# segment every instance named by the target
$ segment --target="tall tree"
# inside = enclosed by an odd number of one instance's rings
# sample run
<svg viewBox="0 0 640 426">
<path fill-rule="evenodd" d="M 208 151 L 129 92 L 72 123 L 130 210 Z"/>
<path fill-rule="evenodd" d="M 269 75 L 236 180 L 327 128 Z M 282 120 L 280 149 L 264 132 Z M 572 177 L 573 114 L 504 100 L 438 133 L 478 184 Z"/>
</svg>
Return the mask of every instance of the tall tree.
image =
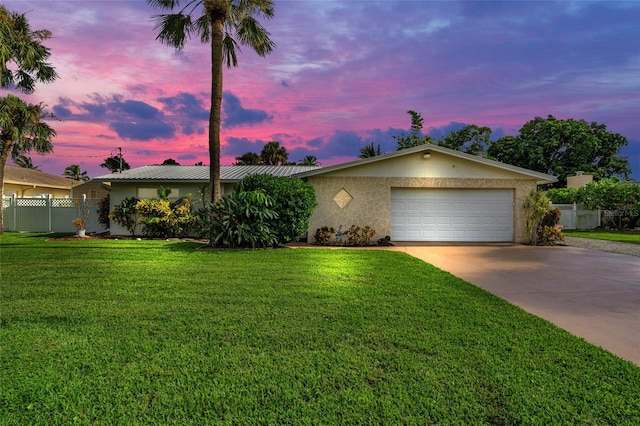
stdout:
<svg viewBox="0 0 640 426">
<path fill-rule="evenodd" d="M 27 156 L 21 154 L 14 158 L 12 159 L 15 165 L 19 167 L 24 168 L 36 170 L 39 170 L 39 166 L 35 166 L 33 163 L 31 158 Z"/>
<path fill-rule="evenodd" d="M 180 49 L 184 47 L 186 40 L 193 35 L 198 35 L 202 43 L 211 43 L 212 82 L 211 91 L 211 106 L 209 124 L 210 189 L 210 200 L 215 203 L 220 197 L 220 140 L 221 110 L 223 87 L 223 64 L 226 63 L 227 68 L 238 66 L 236 50 L 242 45 L 248 46 L 260 56 L 264 57 L 272 51 L 275 45 L 270 38 L 269 32 L 260 24 L 257 17 L 271 19 L 274 15 L 274 0 L 147 0 L 147 3 L 167 13 L 155 16 L 156 21 L 157 39 L 164 44 Z"/>
<path fill-rule="evenodd" d="M 111 156 L 105 159 L 100 165 L 100 167 L 107 168 L 111 173 L 115 173 L 121 171 L 128 170 L 132 167 L 125 161 L 123 157 L 119 155 L 114 155 L 116 156 Z"/>
<path fill-rule="evenodd" d="M 358 157 L 364 159 L 364 158 L 368 158 L 380 155 L 382 155 L 380 144 L 379 144 L 375 148 L 373 142 L 370 143 L 359 149 L 360 153 Z"/>
<path fill-rule="evenodd" d="M 8 11 L 4 6 L 0 5 L 0 88 L 14 88 L 25 93 L 33 93 L 37 82 L 48 83 L 56 79 L 57 75 L 54 69 L 47 61 L 50 56 L 50 50 L 41 43 L 52 36 L 48 30 L 32 30 L 25 15 Z M 4 193 L 4 175 L 7 161 L 10 155 L 14 160 L 33 150 L 40 153 L 47 153 L 53 150 L 51 142 L 56 133 L 52 128 L 42 121 L 45 116 L 42 104 L 36 105 L 26 103 L 13 94 L 0 99 L 0 194 Z M 0 235 L 3 231 L 3 215 L 0 207 Z M 9 68 L 10 63 L 13 67 Z"/>
<path fill-rule="evenodd" d="M 271 165 L 284 165 L 288 164 L 288 153 L 285 146 L 280 146 L 280 143 L 276 141 L 273 141 L 266 143 L 261 152 L 260 156 L 262 164 Z"/>
<path fill-rule="evenodd" d="M 411 133 L 407 137 L 403 132 L 401 136 L 395 136 L 394 138 L 397 142 L 397 150 L 400 150 L 430 143 L 433 143 L 433 138 L 427 135 L 422 135 L 422 131 L 424 120 L 420 113 L 412 110 L 406 111 L 411 117 Z"/>
<path fill-rule="evenodd" d="M 474 155 L 486 156 L 488 148 L 491 144 L 491 139 L 492 130 L 488 127 L 480 127 L 474 124 L 468 125 L 457 131 L 452 131 L 436 143 L 441 146 L 442 146 Z"/>
<path fill-rule="evenodd" d="M 78 181 L 87 182 L 91 179 L 88 176 L 86 171 L 81 171 L 80 166 L 76 164 L 74 164 L 65 168 L 63 175 L 64 177 Z"/>
<path fill-rule="evenodd" d="M 608 132 L 605 125 L 572 119 L 560 120 L 550 115 L 546 118 L 537 117 L 526 123 L 520 130 L 519 135 L 504 137 L 492 143 L 488 151 L 488 155 L 502 162 L 553 175 L 559 179 L 555 187 L 566 187 L 566 177 L 578 171 L 592 173 L 595 180 L 616 176 L 628 177 L 631 171 L 627 159 L 618 155 L 621 148 L 628 144 L 626 138 L 616 133 Z"/>
<path fill-rule="evenodd" d="M 6 164 L 10 155 L 15 158 L 22 154 L 34 150 L 39 153 L 50 153 L 53 149 L 52 140 L 56 133 L 48 124 L 43 121 L 43 105 L 34 105 L 26 103 L 16 96 L 10 94 L 0 99 L 0 194 L 4 193 L 4 176 Z M 0 234 L 2 234 L 3 220 L 3 209 L 0 208 Z"/>
</svg>

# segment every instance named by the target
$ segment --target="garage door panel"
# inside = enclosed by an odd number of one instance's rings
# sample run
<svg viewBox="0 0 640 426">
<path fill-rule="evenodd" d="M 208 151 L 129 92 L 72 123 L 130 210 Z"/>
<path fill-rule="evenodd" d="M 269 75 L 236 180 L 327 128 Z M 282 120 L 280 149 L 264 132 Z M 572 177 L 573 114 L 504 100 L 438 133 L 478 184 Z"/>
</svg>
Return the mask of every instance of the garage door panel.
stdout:
<svg viewBox="0 0 640 426">
<path fill-rule="evenodd" d="M 491 190 L 481 189 L 474 190 L 432 189 L 393 189 L 392 194 L 392 239 L 398 241 L 469 241 L 473 242 L 513 241 L 513 198 L 512 191 L 508 189 Z"/>
</svg>

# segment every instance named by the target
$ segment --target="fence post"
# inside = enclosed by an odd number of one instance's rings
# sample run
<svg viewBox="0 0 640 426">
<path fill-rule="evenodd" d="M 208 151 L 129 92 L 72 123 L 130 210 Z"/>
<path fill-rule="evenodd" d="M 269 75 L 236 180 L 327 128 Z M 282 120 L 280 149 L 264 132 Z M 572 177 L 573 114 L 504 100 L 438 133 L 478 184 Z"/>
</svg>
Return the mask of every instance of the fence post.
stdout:
<svg viewBox="0 0 640 426">
<path fill-rule="evenodd" d="M 48 232 L 52 232 L 52 196 L 51 194 L 47 194 L 47 202 L 48 224 Z"/>
<path fill-rule="evenodd" d="M 17 195 L 15 192 L 12 197 L 12 202 L 11 207 L 13 210 L 12 215 L 13 225 L 11 230 L 16 232 L 16 226 L 17 226 L 16 222 L 17 218 Z"/>
</svg>

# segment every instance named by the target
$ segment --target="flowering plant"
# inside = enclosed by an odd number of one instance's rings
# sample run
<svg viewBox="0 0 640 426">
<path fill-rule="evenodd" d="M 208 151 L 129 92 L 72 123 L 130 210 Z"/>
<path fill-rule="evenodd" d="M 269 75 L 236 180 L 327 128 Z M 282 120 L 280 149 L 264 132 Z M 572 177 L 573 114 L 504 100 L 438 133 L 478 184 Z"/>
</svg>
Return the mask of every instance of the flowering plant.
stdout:
<svg viewBox="0 0 640 426">
<path fill-rule="evenodd" d="M 77 230 L 82 230 L 86 228 L 87 221 L 82 218 L 78 217 L 77 216 L 72 222 L 76 229 Z"/>
</svg>

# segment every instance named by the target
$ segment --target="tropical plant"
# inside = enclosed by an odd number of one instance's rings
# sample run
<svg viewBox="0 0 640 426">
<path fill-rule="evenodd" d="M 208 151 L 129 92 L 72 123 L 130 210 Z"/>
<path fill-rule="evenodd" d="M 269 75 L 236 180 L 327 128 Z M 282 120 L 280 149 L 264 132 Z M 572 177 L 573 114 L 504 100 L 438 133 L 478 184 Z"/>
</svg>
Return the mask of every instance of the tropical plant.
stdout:
<svg viewBox="0 0 640 426">
<path fill-rule="evenodd" d="M 311 166 L 319 166 L 320 164 L 316 156 L 310 155 L 306 155 L 303 159 L 299 161 L 298 165 Z"/>
<path fill-rule="evenodd" d="M 563 227 L 559 224 L 561 216 L 561 211 L 557 208 L 551 208 L 540 221 L 537 231 L 537 243 L 540 245 L 554 245 L 560 242 L 564 241 L 564 234 L 561 232 Z"/>
<path fill-rule="evenodd" d="M 105 159 L 100 165 L 100 167 L 109 169 L 108 170 L 112 173 L 120 172 L 125 170 L 129 170 L 130 166 L 124 159 L 121 155 L 114 155 L 116 156 L 111 156 Z"/>
<path fill-rule="evenodd" d="M 72 222 L 76 230 L 78 230 L 78 231 L 86 229 L 87 222 L 82 218 L 80 217 L 74 218 Z"/>
<path fill-rule="evenodd" d="M 262 160 L 259 154 L 257 154 L 252 152 L 248 152 L 240 156 L 235 157 L 236 162 L 235 165 L 257 165 L 262 164 Z"/>
<path fill-rule="evenodd" d="M 55 130 L 42 120 L 43 116 L 43 106 L 26 103 L 16 96 L 10 94 L 0 100 L 0 194 L 4 193 L 4 175 L 7 162 L 10 155 L 14 158 L 20 155 L 33 150 L 39 153 L 48 153 L 53 150 L 52 139 L 56 134 Z M 3 214 L 0 208 L 0 234 L 2 234 Z"/>
<path fill-rule="evenodd" d="M 399 136 L 395 136 L 394 138 L 397 142 L 397 150 L 400 150 L 430 143 L 433 143 L 433 138 L 427 135 L 422 136 L 422 131 L 424 120 L 420 113 L 412 110 L 406 111 L 411 117 L 411 133 L 407 136 L 403 133 Z"/>
<path fill-rule="evenodd" d="M 315 191 L 311 185 L 300 179 L 267 175 L 252 175 L 241 180 L 236 186 L 235 191 L 250 191 L 261 190 L 270 195 L 274 201 L 273 209 L 278 215 L 278 220 L 271 225 L 277 236 L 278 242 L 284 244 L 297 239 L 307 231 L 309 224 L 309 219 L 317 203 Z"/>
<path fill-rule="evenodd" d="M 36 82 L 48 83 L 54 81 L 57 77 L 55 70 L 47 61 L 50 56 L 50 50 L 41 43 L 53 36 L 49 30 L 40 30 L 32 31 L 29 23 L 24 14 L 20 14 L 7 10 L 5 6 L 0 5 L 0 87 L 4 88 L 13 87 L 24 93 L 32 93 L 35 89 Z M 7 66 L 12 62 L 16 67 L 12 70 Z"/>
<path fill-rule="evenodd" d="M 223 197 L 217 202 L 210 205 L 210 233 L 212 240 L 210 245 L 233 248 L 263 248 L 276 246 L 278 242 L 277 232 L 273 228 L 273 224 L 278 217 L 277 213 L 274 209 L 274 199 L 261 190 L 254 191 L 237 191 L 232 194 Z"/>
<path fill-rule="evenodd" d="M 533 190 L 525 199 L 523 207 L 526 215 L 526 227 L 529 243 L 532 245 L 537 245 L 538 230 L 540 223 L 545 216 L 551 209 L 550 201 L 543 191 Z"/>
<path fill-rule="evenodd" d="M 143 225 L 142 233 L 150 237 L 158 237 L 163 238 L 184 236 L 190 229 L 194 221 L 194 217 L 192 213 L 193 207 L 193 202 L 190 196 L 175 201 L 171 201 L 166 199 L 147 199 L 141 200 L 136 203 L 135 211 L 140 223 Z"/>
<path fill-rule="evenodd" d="M 140 201 L 137 197 L 124 198 L 118 205 L 117 204 L 109 214 L 109 218 L 119 225 L 125 228 L 131 235 L 135 235 L 135 231 L 138 223 L 138 219 L 136 215 L 136 204 Z"/>
<path fill-rule="evenodd" d="M 12 159 L 15 165 L 19 167 L 28 169 L 39 170 L 39 166 L 35 166 L 33 163 L 31 158 L 27 156 L 21 154 Z"/>
<path fill-rule="evenodd" d="M 223 64 L 226 63 L 227 68 L 238 65 L 236 52 L 241 45 L 249 46 L 260 56 L 264 57 L 272 51 L 275 45 L 270 39 L 269 34 L 255 17 L 270 19 L 274 16 L 274 0 L 147 0 L 147 3 L 167 13 L 155 16 L 155 28 L 158 32 L 157 39 L 162 43 L 181 50 L 188 39 L 195 35 L 199 37 L 202 43 L 210 43 L 212 78 L 210 119 L 209 123 L 210 199 L 215 203 L 221 197 L 220 174 L 220 141 L 221 109 L 223 89 Z"/>
<path fill-rule="evenodd" d="M 269 165 L 284 165 L 288 164 L 288 153 L 285 146 L 280 146 L 280 144 L 277 140 L 266 143 L 261 152 L 260 157 L 262 161 L 262 164 Z"/>
<path fill-rule="evenodd" d="M 86 171 L 81 171 L 80 166 L 76 164 L 66 167 L 63 173 L 63 176 L 70 179 L 78 181 L 88 182 L 90 179 L 88 176 Z"/>
<path fill-rule="evenodd" d="M 373 142 L 371 142 L 371 143 L 364 146 L 359 150 L 360 154 L 357 156 L 362 159 L 374 157 L 383 154 L 381 150 L 380 144 L 378 144 L 375 148 Z"/>
</svg>

